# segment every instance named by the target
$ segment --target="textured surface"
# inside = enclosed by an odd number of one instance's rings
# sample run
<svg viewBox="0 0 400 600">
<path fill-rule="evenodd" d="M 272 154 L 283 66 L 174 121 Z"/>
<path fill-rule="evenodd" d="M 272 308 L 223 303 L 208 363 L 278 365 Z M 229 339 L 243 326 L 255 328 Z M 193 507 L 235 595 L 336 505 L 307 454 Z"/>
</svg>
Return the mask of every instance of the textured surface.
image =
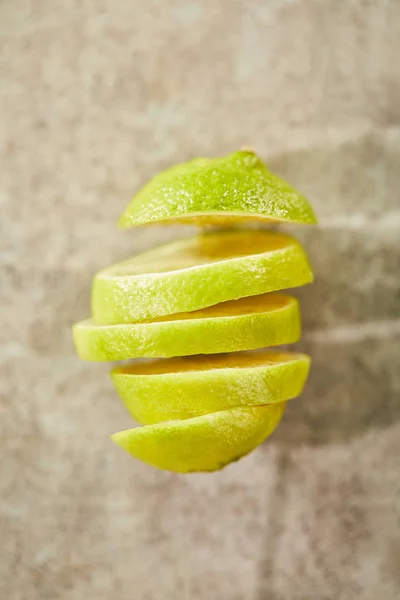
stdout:
<svg viewBox="0 0 400 600">
<path fill-rule="evenodd" d="M 271 293 L 226 302 L 197 311 L 172 315 L 149 322 L 114 325 L 99 325 L 90 318 L 74 325 L 73 334 L 77 352 L 82 359 L 93 361 L 123 360 L 140 357 L 155 358 L 220 353 L 254 349 L 285 344 L 290 344 L 299 340 L 301 330 L 300 313 L 297 299 L 283 294 Z"/>
<path fill-rule="evenodd" d="M 174 419 L 184 419 L 241 406 L 276 403 L 297 397 L 302 391 L 309 372 L 310 360 L 306 355 L 294 353 L 287 354 L 267 351 L 167 359 L 142 363 L 138 362 L 132 365 L 116 368 L 112 374 L 112 379 L 127 408 L 138 422 L 144 424 L 151 424 Z"/>
<path fill-rule="evenodd" d="M 125 227 L 165 221 L 182 217 L 196 221 L 197 217 L 206 219 L 223 218 L 228 214 L 234 217 L 239 215 L 300 223 L 315 223 L 316 219 L 309 202 L 288 184 L 274 174 L 270 173 L 257 155 L 249 151 L 239 151 L 223 157 L 210 159 L 198 158 L 183 164 L 178 164 L 156 175 L 135 197 L 120 219 L 119 224 Z"/>
<path fill-rule="evenodd" d="M 303 249 L 294 238 L 273 232 L 242 231 L 195 236 L 159 247 L 152 251 L 110 267 L 95 277 L 92 286 L 92 316 L 99 323 L 119 323 L 150 319 L 166 315 L 197 310 L 230 300 L 303 285 L 311 282 L 313 278 L 311 267 Z M 157 274 L 162 271 L 162 278 Z"/>
<path fill-rule="evenodd" d="M 215 471 L 243 457 L 259 445 L 274 431 L 282 416 L 285 408 L 285 402 L 275 404 L 252 407 L 238 407 L 184 420 L 176 420 L 133 428 L 113 434 L 112 439 L 125 450 L 140 460 L 161 469 L 183 473 Z"/>
<path fill-rule="evenodd" d="M 269 0 L 230 1 L 229 12 L 221 0 L 113 0 L 4 0 L 0 5 L 1 198 L 1 408 L 0 597 L 12 600 L 154 599 L 287 600 L 392 600 L 400 595 L 399 533 L 400 505 L 400 292 L 399 288 L 400 92 L 399 70 L 400 8 L 398 0 Z M 309 251 L 317 278 L 315 285 L 300 290 L 307 339 L 298 346 L 314 355 L 310 380 L 301 399 L 289 403 L 279 428 L 262 448 L 216 475 L 176 476 L 158 472 L 132 460 L 109 441 L 108 434 L 130 426 L 131 421 L 116 396 L 104 365 L 81 364 L 74 354 L 69 326 L 89 313 L 90 277 L 103 266 L 192 231 L 188 228 L 118 231 L 114 225 L 135 191 L 160 169 L 198 155 L 223 155 L 245 144 L 254 147 L 270 167 L 310 198 L 321 221 L 321 230 L 294 231 Z"/>
</svg>

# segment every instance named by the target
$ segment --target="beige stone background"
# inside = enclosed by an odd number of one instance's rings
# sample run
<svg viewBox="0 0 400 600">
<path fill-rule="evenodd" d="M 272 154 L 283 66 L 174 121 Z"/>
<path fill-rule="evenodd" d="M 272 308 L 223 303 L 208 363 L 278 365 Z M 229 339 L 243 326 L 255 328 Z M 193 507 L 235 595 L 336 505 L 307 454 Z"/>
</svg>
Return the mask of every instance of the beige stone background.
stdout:
<svg viewBox="0 0 400 600">
<path fill-rule="evenodd" d="M 0 0 L 1 283 L 1 403 L 0 598 L 6 600 L 211 600 L 393 600 L 400 597 L 400 128 L 400 0 Z M 303 397 L 290 404 L 283 422 L 269 442 L 248 457 L 216 474 L 181 476 L 154 470 L 131 459 L 110 442 L 108 435 L 131 424 L 110 383 L 107 366 L 79 363 L 72 347 L 70 325 L 88 313 L 91 275 L 104 265 L 187 232 L 187 228 L 118 231 L 114 223 L 136 189 L 161 168 L 197 155 L 221 155 L 246 144 L 254 147 L 274 170 L 310 197 L 321 219 L 320 229 L 295 230 L 309 252 L 317 274 L 316 284 L 301 291 L 305 336 L 299 347 L 313 354 L 313 372 Z"/>
</svg>

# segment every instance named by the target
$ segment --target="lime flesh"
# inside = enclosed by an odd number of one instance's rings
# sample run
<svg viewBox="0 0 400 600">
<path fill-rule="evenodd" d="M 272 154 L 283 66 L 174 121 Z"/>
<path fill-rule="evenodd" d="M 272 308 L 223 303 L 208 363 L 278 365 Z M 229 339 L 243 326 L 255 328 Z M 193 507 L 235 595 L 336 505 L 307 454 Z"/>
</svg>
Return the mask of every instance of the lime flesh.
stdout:
<svg viewBox="0 0 400 600">
<path fill-rule="evenodd" d="M 112 379 L 123 402 L 135 420 L 142 424 L 148 425 L 171 420 L 180 420 L 237 407 L 277 403 L 291 399 L 300 395 L 308 375 L 310 360 L 308 356 L 302 354 L 278 352 L 269 350 L 266 351 L 176 358 L 134 364 L 117 368 L 112 371 Z"/>
<path fill-rule="evenodd" d="M 270 172 L 253 151 L 239 151 L 220 158 L 208 159 L 200 158 L 175 166 L 160 173 L 141 189 L 123 214 L 119 223 L 121 227 L 127 227 L 162 222 L 184 221 L 198 223 L 202 225 L 210 223 L 230 224 L 241 220 L 256 219 L 311 224 L 316 222 L 316 217 L 308 201 L 287 183 Z"/>
<path fill-rule="evenodd" d="M 274 430 L 282 417 L 285 407 L 285 402 L 264 406 L 235 408 L 189 419 L 182 421 L 176 420 L 158 424 L 139 427 L 119 432 L 112 436 L 113 441 L 138 459 L 158 468 L 182 473 L 217 470 L 249 453 L 265 440 Z"/>
<path fill-rule="evenodd" d="M 92 288 L 92 310 L 94 321 L 103 324 L 110 324 L 146 320 L 161 316 L 194 311 L 226 301 L 302 285 L 312 282 L 313 274 L 307 258 L 299 243 L 293 237 L 280 233 L 263 231 L 241 230 L 204 234 L 170 243 L 105 269 L 95 276 Z"/>
<path fill-rule="evenodd" d="M 99 361 L 121 360 L 140 357 L 155 358 L 201 354 L 208 354 L 246 350 L 291 343 L 299 339 L 301 327 L 298 302 L 295 298 L 281 294 L 273 293 L 226 302 L 201 310 L 189 313 L 182 313 L 147 322 L 116 325 L 100 325 L 89 319 L 76 324 L 73 329 L 75 343 L 78 355 L 84 360 Z"/>
</svg>

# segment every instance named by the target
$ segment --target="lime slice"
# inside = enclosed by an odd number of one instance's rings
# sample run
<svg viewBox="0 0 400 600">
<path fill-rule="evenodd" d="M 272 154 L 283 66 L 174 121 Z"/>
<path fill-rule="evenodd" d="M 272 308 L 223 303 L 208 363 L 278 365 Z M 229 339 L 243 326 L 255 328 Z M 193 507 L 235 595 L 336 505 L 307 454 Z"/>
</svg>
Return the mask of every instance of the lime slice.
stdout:
<svg viewBox="0 0 400 600">
<path fill-rule="evenodd" d="M 316 222 L 316 217 L 308 201 L 287 183 L 269 171 L 256 154 L 250 151 L 239 151 L 220 158 L 210 159 L 200 158 L 173 167 L 159 174 L 140 190 L 120 219 L 120 226 L 127 227 L 154 223 L 180 221 L 202 224 L 213 223 L 231 223 L 240 220 L 261 219 L 311 224 Z"/>
<path fill-rule="evenodd" d="M 100 325 L 91 319 L 76 324 L 73 329 L 75 343 L 78 355 L 85 360 L 101 361 L 120 360 L 138 357 L 166 357 L 239 351 L 296 342 L 300 335 L 300 314 L 298 302 L 295 298 L 281 294 L 272 293 L 231 301 L 190 313 L 181 313 L 148 322 L 116 325 Z"/>
<path fill-rule="evenodd" d="M 92 309 L 94 321 L 104 324 L 120 323 L 145 320 L 181 312 L 189 312 L 230 300 L 303 285 L 312 281 L 313 274 L 305 253 L 298 242 L 290 236 L 275 232 L 243 230 L 205 234 L 173 242 L 105 269 L 95 276 L 92 289 Z"/>
<path fill-rule="evenodd" d="M 174 421 L 135 428 L 117 433 L 112 436 L 113 441 L 135 457 L 155 467 L 181 473 L 217 470 L 249 453 L 261 443 L 274 431 L 284 413 L 285 403 L 264 406 L 239 408 L 214 413 L 182 421 Z"/>
<path fill-rule="evenodd" d="M 183 358 L 175 358 L 134 364 L 118 368 L 112 371 L 112 378 L 119 394 L 128 410 L 139 423 L 147 425 L 172 420 L 181 420 L 242 406 L 279 403 L 296 397 L 301 393 L 308 375 L 310 360 L 308 356 L 301 354 L 264 351 L 222 355 L 198 356 Z"/>
</svg>

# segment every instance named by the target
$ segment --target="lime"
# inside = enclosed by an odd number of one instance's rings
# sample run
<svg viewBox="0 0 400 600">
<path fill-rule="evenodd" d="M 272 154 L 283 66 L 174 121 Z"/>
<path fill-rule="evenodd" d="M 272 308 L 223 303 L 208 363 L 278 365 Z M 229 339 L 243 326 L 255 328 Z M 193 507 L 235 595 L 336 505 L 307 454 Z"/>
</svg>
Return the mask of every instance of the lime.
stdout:
<svg viewBox="0 0 400 600">
<path fill-rule="evenodd" d="M 301 393 L 308 375 L 310 358 L 303 354 L 257 349 L 297 342 L 301 328 L 298 300 L 278 291 L 308 284 L 314 278 L 305 252 L 295 239 L 283 233 L 225 228 L 167 244 L 104 269 L 94 277 L 92 288 L 92 318 L 73 325 L 73 336 L 78 355 L 84 360 L 109 361 L 137 358 L 163 358 L 114 368 L 112 379 L 126 407 L 141 426 L 114 434 L 111 438 L 125 450 L 150 465 L 177 472 L 215 471 L 249 453 L 273 432 L 283 414 L 286 402 Z M 135 197 L 120 219 L 121 227 L 183 222 L 199 225 L 239 226 L 250 221 L 316 224 L 316 217 L 308 201 L 287 183 L 270 172 L 253 151 L 243 150 L 221 158 L 200 158 L 171 168 L 154 177 Z"/>
<path fill-rule="evenodd" d="M 254 152 L 243 150 L 228 155 L 224 157 L 211 159 L 199 158 L 170 168 L 160 173 L 141 189 L 121 217 L 119 226 L 128 227 L 153 223 L 181 221 L 201 224 L 216 223 L 228 224 L 239 220 L 260 219 L 311 224 L 316 222 L 316 217 L 308 201 L 287 183 L 270 172 Z"/>
<path fill-rule="evenodd" d="M 181 421 L 177 420 L 134 428 L 116 433 L 112 437 L 113 441 L 135 457 L 151 465 L 159 468 L 182 473 L 217 470 L 249 453 L 261 443 L 274 431 L 284 412 L 285 402 L 263 406 L 234 408 Z"/>
<path fill-rule="evenodd" d="M 99 323 L 109 324 L 139 321 L 182 312 L 189 312 L 230 300 L 303 285 L 312 281 L 313 277 L 312 271 L 304 251 L 295 239 L 285 234 L 265 231 L 238 230 L 227 232 L 210 233 L 172 242 L 103 270 L 95 276 L 92 289 L 92 311 L 94 320 Z"/>
<path fill-rule="evenodd" d="M 141 362 L 117 368 L 112 371 L 112 379 L 125 405 L 132 415 L 139 423 L 148 425 L 165 421 L 186 419 L 232 408 L 243 406 L 279 403 L 296 397 L 301 393 L 308 375 L 310 360 L 308 356 L 301 354 L 270 351 L 266 351 L 176 358 L 146 362 Z"/>
<path fill-rule="evenodd" d="M 100 325 L 91 319 L 75 324 L 73 329 L 74 339 L 78 355 L 84 360 L 101 361 L 121 360 L 139 357 L 166 357 L 239 351 L 296 342 L 300 335 L 300 314 L 298 302 L 295 298 L 281 294 L 271 293 L 226 302 L 205 309 L 189 313 L 181 313 L 142 323 L 137 323 L 114 325 Z"/>
</svg>

